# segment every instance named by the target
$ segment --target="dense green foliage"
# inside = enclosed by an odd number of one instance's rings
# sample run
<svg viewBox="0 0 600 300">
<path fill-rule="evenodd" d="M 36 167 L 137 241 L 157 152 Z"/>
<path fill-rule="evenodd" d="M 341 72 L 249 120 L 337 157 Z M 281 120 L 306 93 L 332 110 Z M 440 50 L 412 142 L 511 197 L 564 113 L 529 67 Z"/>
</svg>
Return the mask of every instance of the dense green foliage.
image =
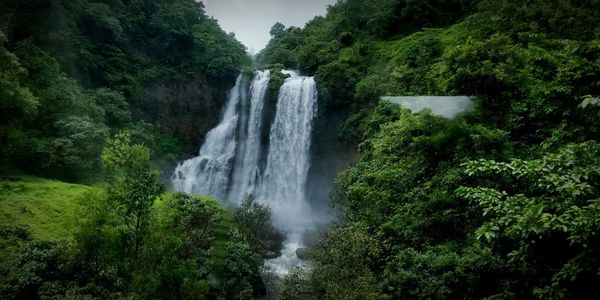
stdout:
<svg viewBox="0 0 600 300">
<path fill-rule="evenodd" d="M 284 278 L 281 285 L 281 289 L 279 294 L 279 298 L 283 300 L 287 300 L 306 299 L 309 294 L 310 296 L 310 290 L 306 290 L 306 284 L 307 278 L 306 273 L 304 269 L 298 266 L 295 266 L 290 268 L 287 275 Z"/>
<path fill-rule="evenodd" d="M 58 177 L 76 179 L 83 173 L 88 173 L 100 167 L 99 157 L 104 141 L 108 136 L 109 130 L 104 121 L 105 112 L 97 101 L 95 92 L 87 92 L 61 72 L 56 60 L 29 41 L 19 42 L 14 53 L 5 48 L 4 40 L 0 46 L 3 53 L 2 62 L 8 68 L 2 70 L 3 85 L 2 106 L 2 121 L 0 133 L 2 165 L 12 164 L 32 172 L 46 175 L 51 173 Z M 105 94 L 100 97 L 117 105 L 126 105 L 121 95 Z"/>
<path fill-rule="evenodd" d="M 115 87 L 118 91 L 130 94 L 141 88 L 147 80 L 163 76 L 183 76 L 190 72 L 205 75 L 212 80 L 226 79 L 239 74 L 239 68 L 247 59 L 244 46 L 220 29 L 216 21 L 205 15 L 202 3 L 187 0 L 169 1 L 90 1 L 83 0 L 67 1 L 39 1 L 21 0 L 17 1 L 3 1 L 0 12 L 6 22 L 4 29 L 13 42 L 29 39 L 46 49 L 50 56 L 55 57 L 68 73 L 89 84 Z"/>
<path fill-rule="evenodd" d="M 230 86 L 242 67 L 249 64 L 245 47 L 232 36 L 222 31 L 215 20 L 205 15 L 202 3 L 190 0 L 166 1 L 91 1 L 84 0 L 53 1 L 53 0 L 0 1 L 0 169 L 19 168 L 37 174 L 71 180 L 96 180 L 100 165 L 100 153 L 109 135 L 126 128 L 138 132 L 146 139 L 140 141 L 151 147 L 154 160 L 160 163 L 165 160 L 172 165 L 174 155 L 181 155 L 182 149 L 181 136 L 168 137 L 143 122 L 157 112 L 136 100 L 147 86 L 160 82 L 184 83 L 189 81 L 202 82 L 214 86 L 213 94 L 207 97 L 219 98 Z"/>
<path fill-rule="evenodd" d="M 270 208 L 257 202 L 256 197 L 252 194 L 245 194 L 241 202 L 240 207 L 236 209 L 234 216 L 234 221 L 239 227 L 240 231 L 256 252 L 262 255 L 275 256 L 279 256 L 285 236 L 285 235 L 272 225 Z"/>
<path fill-rule="evenodd" d="M 460 0 L 339 0 L 324 17 L 316 17 L 303 28 L 275 24 L 270 31 L 272 39 L 256 60 L 272 72 L 268 105 L 276 105 L 276 92 L 285 78 L 281 68 L 295 68 L 317 77 L 322 111 L 349 113 L 338 138 L 359 148 L 357 160 L 338 177 L 332 199 L 341 219 L 309 250 L 312 267 L 308 273 L 296 267 L 282 280 L 279 296 L 284 299 L 459 299 L 488 298 L 549 299 L 584 298 L 594 294 L 600 278 L 600 199 L 600 2 L 593 0 L 464 1 Z M 205 15 L 201 3 L 189 0 L 165 1 L 78 0 L 74 1 L 25 0 L 0 2 L 0 171 L 20 168 L 30 172 L 72 180 L 104 179 L 100 188 L 41 182 L 1 181 L 0 202 L 6 221 L 0 222 L 0 294 L 8 298 L 100 298 L 251 299 L 267 293 L 261 273 L 262 257 L 279 251 L 283 236 L 272 227 L 270 211 L 248 195 L 237 212 L 226 212 L 211 199 L 166 192 L 154 163 L 168 160 L 182 148 L 176 139 L 158 134 L 144 119 L 136 98 L 146 86 L 160 80 L 183 81 L 193 78 L 224 89 L 247 60 L 243 46 Z M 448 120 L 426 111 L 415 113 L 378 100 L 383 95 L 475 95 L 476 111 Z M 57 214 L 65 218 L 61 224 L 47 220 Z M 73 197 L 81 197 L 80 203 L 70 203 Z"/>
<path fill-rule="evenodd" d="M 600 174 L 600 147 L 596 141 L 566 145 L 557 153 L 548 154 L 539 159 L 524 161 L 517 158 L 508 163 L 484 160 L 466 162 L 466 173 L 472 176 L 477 175 L 495 181 L 494 188 L 484 187 L 469 188 L 463 187 L 457 190 L 458 194 L 467 199 L 472 200 L 482 208 L 484 216 L 489 216 L 476 232 L 476 237 L 500 248 L 500 253 L 505 254 L 509 262 L 525 273 L 532 277 L 533 291 L 538 298 L 552 299 L 568 297 L 585 297 L 587 292 L 593 290 L 595 285 L 592 281 L 598 274 L 598 237 L 595 236 L 600 225 L 600 215 L 598 181 Z"/>
<path fill-rule="evenodd" d="M 195 299 L 211 298 L 230 299 L 247 299 L 260 297 L 264 292 L 260 272 L 261 260 L 239 232 L 241 224 L 234 226 L 228 220 L 229 214 L 212 199 L 204 197 L 195 197 L 179 193 L 164 193 L 164 187 L 160 182 L 158 172 L 151 167 L 149 149 L 141 145 L 132 143 L 129 132 L 116 134 L 103 151 L 102 158 L 108 177 L 102 189 L 87 189 L 78 201 L 69 205 L 81 207 L 78 224 L 62 236 L 53 236 L 51 231 L 39 233 L 40 228 L 17 222 L 2 223 L 0 251 L 0 291 L 3 297 L 20 299 L 57 298 L 70 298 Z M 68 215 L 59 213 L 57 218 L 64 218 L 63 222 L 73 221 Z M 38 236 L 31 236 L 30 231 Z"/>
<path fill-rule="evenodd" d="M 96 182 L 100 188 L 41 181 L 1 182 L 2 214 L 0 218 L 0 294 L 2 298 L 32 299 L 47 298 L 153 299 L 258 298 L 265 292 L 260 273 L 261 257 L 240 232 L 241 226 L 231 222 L 230 214 L 208 198 L 166 193 L 161 176 L 155 167 L 171 168 L 186 146 L 179 132 L 167 131 L 152 121 L 159 105 L 141 101 L 154 86 L 164 87 L 161 95 L 152 95 L 170 107 L 190 105 L 168 95 L 168 90 L 188 85 L 200 86 L 186 95 L 197 105 L 215 109 L 205 112 L 208 125 L 217 118 L 216 112 L 240 70 L 250 64 L 245 47 L 231 35 L 222 31 L 216 21 L 205 14 L 202 3 L 190 0 L 164 1 L 19 0 L 0 2 L 0 173 L 13 174 L 20 171 L 71 181 Z"/>
<path fill-rule="evenodd" d="M 600 4 L 596 1 L 407 1 L 401 0 L 379 1 L 343 0 L 329 8 L 327 16 L 314 18 L 304 29 L 273 27 L 271 42 L 258 58 L 262 64 L 282 63 L 316 76 L 321 97 L 329 110 L 351 109 L 339 138 L 359 146 L 358 160 L 338 177 L 334 201 L 344 218 L 314 248 L 314 269 L 304 284 L 312 288 L 315 299 L 425 298 L 430 299 L 480 298 L 580 298 L 592 293 L 598 280 L 599 219 L 598 212 L 598 138 L 600 134 L 597 97 L 600 93 Z M 477 111 L 451 121 L 425 112 L 415 114 L 377 100 L 384 95 L 468 95 L 477 97 Z"/>
</svg>

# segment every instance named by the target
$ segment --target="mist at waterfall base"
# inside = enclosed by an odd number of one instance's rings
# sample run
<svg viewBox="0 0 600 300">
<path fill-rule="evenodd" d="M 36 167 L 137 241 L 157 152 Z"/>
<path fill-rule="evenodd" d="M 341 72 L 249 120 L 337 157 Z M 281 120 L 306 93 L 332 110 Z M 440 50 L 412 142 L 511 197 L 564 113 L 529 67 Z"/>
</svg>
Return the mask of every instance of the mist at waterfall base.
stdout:
<svg viewBox="0 0 600 300">
<path fill-rule="evenodd" d="M 318 202 L 308 201 L 307 194 L 326 194 L 330 186 L 314 180 L 308 181 L 308 176 L 311 170 L 311 145 L 314 126 L 318 108 L 318 95 L 314 77 L 300 76 L 296 71 L 284 71 L 288 76 L 278 92 L 276 106 L 269 102 L 269 91 L 270 71 L 256 71 L 251 82 L 241 74 L 237 79 L 236 84 L 230 92 L 220 123 L 208 133 L 197 157 L 184 161 L 178 165 L 172 177 L 173 186 L 175 190 L 193 194 L 213 196 L 226 205 L 237 206 L 245 193 L 254 193 L 258 201 L 270 207 L 275 225 L 284 231 L 287 237 L 280 257 L 266 261 L 265 265 L 282 277 L 292 265 L 307 265 L 296 257 L 296 249 L 304 246 L 303 237 L 306 232 L 328 223 L 331 220 L 326 197 L 321 197 Z M 333 174 L 328 178 L 324 178 L 324 182 L 333 183 Z M 324 191 L 315 192 L 316 188 Z"/>
</svg>

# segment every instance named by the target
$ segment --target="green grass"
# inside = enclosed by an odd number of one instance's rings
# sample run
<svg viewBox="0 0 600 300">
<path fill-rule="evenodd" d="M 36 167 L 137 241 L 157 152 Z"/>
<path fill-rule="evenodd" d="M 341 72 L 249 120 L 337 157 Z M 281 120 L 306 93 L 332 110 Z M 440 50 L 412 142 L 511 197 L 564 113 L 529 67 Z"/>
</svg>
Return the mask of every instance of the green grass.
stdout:
<svg viewBox="0 0 600 300">
<path fill-rule="evenodd" d="M 0 227 L 9 226 L 19 226 L 27 228 L 33 238 L 45 240 L 54 240 L 69 239 L 77 223 L 77 213 L 80 207 L 80 198 L 94 187 L 80 185 L 27 176 L 17 176 L 15 177 L 0 177 Z"/>
</svg>

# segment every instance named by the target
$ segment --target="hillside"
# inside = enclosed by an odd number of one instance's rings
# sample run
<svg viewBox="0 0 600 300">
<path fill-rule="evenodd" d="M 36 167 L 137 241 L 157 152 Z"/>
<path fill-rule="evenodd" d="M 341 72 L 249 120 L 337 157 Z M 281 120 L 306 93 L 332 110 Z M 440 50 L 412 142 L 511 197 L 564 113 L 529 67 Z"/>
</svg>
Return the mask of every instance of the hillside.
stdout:
<svg viewBox="0 0 600 300">
<path fill-rule="evenodd" d="M 221 109 L 238 74 L 252 65 L 245 46 L 221 29 L 216 20 L 207 15 L 201 2 L 190 0 L 163 1 L 63 0 L 0 0 L 0 299 L 91 298 L 162 298 L 195 299 L 225 297 L 238 294 L 259 295 L 264 288 L 259 278 L 260 258 L 239 234 L 236 225 L 224 220 L 227 213 L 211 198 L 167 193 L 166 183 L 177 161 L 196 151 L 205 134 L 217 123 Z"/>
<path fill-rule="evenodd" d="M 116 287 L 100 282 L 106 275 L 98 277 L 98 287 L 92 290 L 87 287 L 71 287 L 79 281 L 72 272 L 88 273 L 93 267 L 83 265 L 84 256 L 94 253 L 109 253 L 105 243 L 120 243 L 112 235 L 123 230 L 122 225 L 115 224 L 115 207 L 107 207 L 103 188 L 68 183 L 31 176 L 4 176 L 0 181 L 0 272 L 2 276 L 0 288 L 4 298 L 26 298 L 77 293 L 81 296 L 91 294 L 101 298 L 111 298 L 116 295 L 109 290 Z M 174 278 L 183 272 L 185 280 L 194 277 L 194 282 L 180 289 L 194 298 L 216 297 L 220 295 L 238 295 L 262 288 L 257 278 L 258 258 L 244 241 L 232 219 L 232 212 L 223 208 L 214 200 L 208 197 L 192 197 L 182 194 L 165 194 L 152 204 L 152 233 L 146 233 L 145 241 L 154 245 L 144 245 L 143 259 L 164 265 L 166 269 L 160 275 L 138 275 L 135 283 L 144 286 L 143 294 L 164 297 L 171 294 L 167 290 L 159 289 L 149 278 Z M 117 265 L 128 264 L 120 255 L 103 262 Z M 157 270 L 151 265 L 144 265 L 149 273 Z M 82 266 L 86 270 L 74 271 Z M 179 253 L 177 257 L 173 257 L 174 252 Z M 136 297 L 143 292 L 135 292 Z M 242 288 L 232 290 L 233 286 Z"/>
<path fill-rule="evenodd" d="M 170 169 L 177 159 L 194 152 L 208 130 L 216 124 L 220 110 L 239 72 L 251 64 L 244 45 L 222 30 L 216 21 L 205 14 L 202 3 L 190 0 L 166 1 L 96 1 L 78 0 L 60 1 L 48 0 L 0 1 L 0 64 L 2 71 L 0 86 L 0 172 L 8 166 L 41 176 L 81 182 L 98 180 L 100 166 L 99 155 L 108 138 L 121 130 L 134 131 L 136 140 L 153 149 L 153 159 L 163 170 Z"/>
<path fill-rule="evenodd" d="M 600 259 L 600 0 L 339 0 L 302 28 L 273 24 L 270 41 L 252 62 L 245 47 L 206 13 L 200 0 L 0 0 L 0 298 L 15 299 L 385 299 L 586 299 L 598 291 Z M 449 119 L 427 110 L 416 112 L 381 100 L 381 96 L 468 96 L 475 100 L 474 109 Z M 180 163 L 171 178 L 177 162 L 195 152 L 198 156 Z"/>
<path fill-rule="evenodd" d="M 82 202 L 87 193 L 94 191 L 93 187 L 27 176 L 20 176 L 16 177 L 4 177 L 0 179 L 0 210 L 2 214 L 0 218 L 0 226 L 4 228 L 14 226 L 24 228 L 31 233 L 32 238 L 53 241 L 71 238 L 79 216 Z"/>
<path fill-rule="evenodd" d="M 268 46 L 257 57 L 261 64 L 282 64 L 315 76 L 323 103 L 322 123 L 337 113 L 346 114 L 346 122 L 338 132 L 338 141 L 360 149 L 355 163 L 338 176 L 332 200 L 342 217 L 315 249 L 315 265 L 304 281 L 317 299 L 405 299 L 542 298 L 547 299 L 580 298 L 593 290 L 598 278 L 600 240 L 596 237 L 600 219 L 597 212 L 599 185 L 598 158 L 600 127 L 597 102 L 600 91 L 599 5 L 594 1 L 407 1 L 401 0 L 379 1 L 344 0 L 329 8 L 326 16 L 313 19 L 303 29 L 274 24 Z M 449 120 L 423 112 L 416 114 L 378 100 L 382 96 L 410 96 L 415 95 L 447 96 L 456 95 L 476 96 L 477 111 Z"/>
</svg>

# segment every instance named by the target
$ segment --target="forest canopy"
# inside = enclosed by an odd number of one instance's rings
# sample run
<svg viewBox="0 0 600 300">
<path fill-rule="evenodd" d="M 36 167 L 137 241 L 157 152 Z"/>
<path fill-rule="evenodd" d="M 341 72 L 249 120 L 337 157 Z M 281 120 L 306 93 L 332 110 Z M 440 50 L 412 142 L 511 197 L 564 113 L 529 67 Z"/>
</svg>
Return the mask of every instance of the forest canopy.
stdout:
<svg viewBox="0 0 600 300">
<path fill-rule="evenodd" d="M 156 119 L 155 115 L 163 113 L 152 108 L 158 105 L 138 100 L 147 88 L 159 81 L 176 85 L 188 82 L 202 83 L 214 87 L 201 92 L 214 102 L 221 102 L 240 70 L 250 64 L 246 48 L 231 35 L 224 32 L 213 18 L 206 16 L 202 3 L 190 0 L 168 1 L 38 1 L 0 1 L 0 64 L 2 68 L 1 86 L 0 161 L 3 168 L 16 167 L 37 174 L 71 180 L 87 179 L 101 168 L 99 156 L 107 137 L 124 128 L 138 133 L 133 136 L 152 148 L 155 160 L 164 164 L 173 164 L 174 157 L 180 156 L 188 146 L 181 132 L 166 131 L 146 123 Z M 213 117 L 204 121 L 208 127 L 217 120 Z"/>
<path fill-rule="evenodd" d="M 270 31 L 271 41 L 252 61 L 243 45 L 207 16 L 202 3 L 191 0 L 0 0 L 0 203 L 5 217 L 15 212 L 32 217 L 40 209 L 46 217 L 23 225 L 0 223 L 0 294 L 9 298 L 254 299 L 273 296 L 271 282 L 263 267 L 264 258 L 278 254 L 286 235 L 271 224 L 271 210 L 247 193 L 237 210 L 225 208 L 212 198 L 168 191 L 165 181 L 178 159 L 193 152 L 208 130 L 215 126 L 228 91 L 240 72 L 247 73 L 256 67 L 273 71 L 267 90 L 269 105 L 275 107 L 286 67 L 315 78 L 319 93 L 317 137 L 333 127 L 338 140 L 325 141 L 358 151 L 353 163 L 338 175 L 330 197 L 338 219 L 303 251 L 312 268 L 292 267 L 281 283 L 281 299 L 580 299 L 596 294 L 600 271 L 600 0 L 340 0 L 302 28 L 275 23 Z M 426 110 L 416 113 L 381 100 L 381 96 L 473 96 L 476 108 L 451 120 Z M 54 214 L 63 213 L 66 220 L 57 225 Z M 53 199 L 53 206 L 34 207 Z M 339 126 L 326 128 L 340 117 Z M 69 184 L 40 177 L 89 185 Z"/>
<path fill-rule="evenodd" d="M 597 207 L 600 171 L 598 167 L 599 107 L 596 100 L 600 92 L 600 4 L 596 1 L 467 1 L 405 0 L 371 1 L 344 0 L 329 8 L 326 16 L 313 19 L 304 28 L 273 26 L 271 41 L 257 57 L 259 64 L 281 64 L 315 75 L 327 112 L 346 111 L 347 119 L 337 138 L 360 149 L 357 160 L 338 177 L 333 201 L 343 217 L 314 251 L 314 270 L 303 281 L 317 299 L 383 299 L 530 298 L 551 299 L 580 298 L 593 292 L 598 281 L 599 217 Z M 450 121 L 426 112 L 416 114 L 379 100 L 380 96 L 410 96 L 415 95 L 475 95 L 477 110 Z"/>
</svg>

